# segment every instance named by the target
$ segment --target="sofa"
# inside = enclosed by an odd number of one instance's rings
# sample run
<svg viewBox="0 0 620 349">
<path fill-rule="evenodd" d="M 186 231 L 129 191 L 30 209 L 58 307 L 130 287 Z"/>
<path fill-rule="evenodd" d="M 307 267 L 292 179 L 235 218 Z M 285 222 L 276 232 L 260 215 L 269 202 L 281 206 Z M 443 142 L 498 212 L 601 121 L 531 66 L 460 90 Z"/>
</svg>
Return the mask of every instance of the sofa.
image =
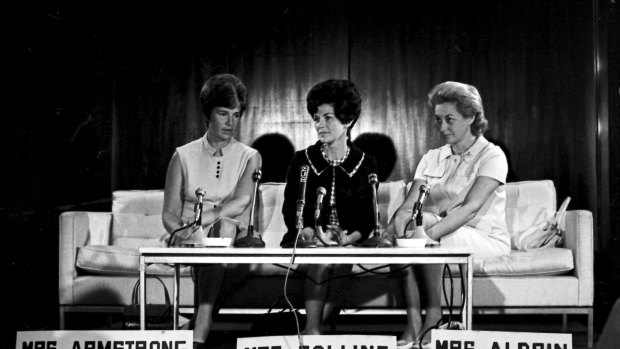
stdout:
<svg viewBox="0 0 620 349">
<path fill-rule="evenodd" d="M 111 212 L 65 212 L 60 215 L 59 284 L 60 328 L 64 329 L 66 314 L 78 312 L 120 313 L 131 301 L 132 289 L 138 277 L 138 248 L 144 246 L 163 246 L 166 234 L 161 221 L 163 190 L 114 191 Z M 588 346 L 592 347 L 593 312 L 593 224 L 591 211 L 569 209 L 562 225 L 565 231 L 565 246 L 526 251 L 512 250 L 510 255 L 475 263 L 473 286 L 473 314 L 562 314 L 562 324 L 565 331 L 568 314 L 587 315 Z M 404 314 L 399 278 L 395 274 L 365 271 L 383 266 L 355 266 L 346 291 L 337 295 L 343 314 Z M 221 297 L 221 312 L 240 313 L 260 313 L 274 306 L 285 308 L 282 298 L 285 267 L 280 265 L 253 265 L 242 280 L 231 281 Z M 557 199 L 554 185 L 551 179 L 508 183 L 503 187 L 507 195 L 506 210 L 508 230 L 513 238 L 552 216 L 557 211 Z M 254 225 L 267 246 L 278 246 L 285 229 L 281 211 L 285 183 L 261 183 L 258 191 Z M 404 200 L 408 187 L 405 181 L 381 182 L 377 195 L 380 226 L 385 227 L 389 218 Z M 192 313 L 195 303 L 194 288 L 189 265 L 181 268 L 180 295 L 180 311 Z M 298 270 L 290 275 L 287 292 L 296 295 L 296 306 L 303 306 L 303 266 L 295 266 Z M 167 265 L 152 264 L 147 267 L 147 275 L 157 275 L 172 289 L 172 268 Z M 163 292 L 159 292 L 156 280 L 148 279 L 148 303 L 164 303 Z M 456 268 L 453 283 L 455 295 L 460 295 L 459 273 Z M 460 297 L 455 296 L 454 308 L 460 305 Z"/>
</svg>

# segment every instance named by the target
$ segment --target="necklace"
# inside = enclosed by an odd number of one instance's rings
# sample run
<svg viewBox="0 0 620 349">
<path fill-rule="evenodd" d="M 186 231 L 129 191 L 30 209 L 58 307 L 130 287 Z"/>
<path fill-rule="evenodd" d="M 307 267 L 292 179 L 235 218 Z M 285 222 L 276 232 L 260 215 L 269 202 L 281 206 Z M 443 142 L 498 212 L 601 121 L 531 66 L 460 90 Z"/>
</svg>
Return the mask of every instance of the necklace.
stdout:
<svg viewBox="0 0 620 349">
<path fill-rule="evenodd" d="M 337 212 L 336 203 L 336 198 L 335 191 L 336 193 L 335 171 L 336 167 L 341 165 L 347 158 L 351 149 L 347 145 L 347 150 L 344 156 L 340 159 L 335 160 L 329 159 L 326 152 L 327 148 L 327 144 L 324 143 L 321 148 L 321 152 L 324 158 L 332 168 L 332 179 L 330 197 L 330 201 L 329 205 L 331 208 L 328 220 L 330 225 L 340 226 Z"/>
<path fill-rule="evenodd" d="M 324 143 L 321 148 L 321 152 L 324 159 L 332 166 L 338 166 L 342 164 L 347 158 L 350 152 L 350 149 L 347 145 L 347 149 L 345 155 L 340 159 L 333 160 L 329 158 L 326 151 L 327 149 L 327 145 L 328 144 Z"/>
</svg>

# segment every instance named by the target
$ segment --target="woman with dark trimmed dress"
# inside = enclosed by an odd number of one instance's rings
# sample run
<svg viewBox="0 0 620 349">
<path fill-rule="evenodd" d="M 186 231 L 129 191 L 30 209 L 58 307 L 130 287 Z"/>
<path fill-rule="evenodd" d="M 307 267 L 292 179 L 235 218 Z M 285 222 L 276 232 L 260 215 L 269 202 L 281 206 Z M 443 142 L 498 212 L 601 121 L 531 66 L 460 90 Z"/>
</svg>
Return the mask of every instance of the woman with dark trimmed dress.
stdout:
<svg viewBox="0 0 620 349">
<path fill-rule="evenodd" d="M 287 247 L 294 245 L 296 241 L 314 241 L 319 246 L 349 246 L 365 241 L 374 228 L 374 212 L 372 190 L 369 180 L 369 175 L 378 173 L 376 163 L 372 157 L 353 146 L 350 140 L 350 132 L 360 115 L 361 109 L 361 98 L 354 84 L 350 81 L 332 79 L 321 82 L 312 87 L 307 96 L 307 109 L 312 119 L 318 138 L 317 142 L 304 150 L 296 152 L 289 167 L 282 211 L 287 230 L 280 245 Z M 323 334 L 323 322 L 334 310 L 336 301 L 333 297 L 341 290 L 343 278 L 324 283 L 329 278 L 349 273 L 353 265 L 309 265 L 308 276 L 319 284 L 307 279 L 305 287 L 306 326 L 303 333 L 307 335 Z M 308 167 L 305 202 L 303 213 L 303 227 L 298 237 L 296 213 L 301 169 L 304 164 Z M 322 208 L 317 223 L 314 218 L 317 190 L 320 186 L 326 190 L 322 203 Z"/>
</svg>

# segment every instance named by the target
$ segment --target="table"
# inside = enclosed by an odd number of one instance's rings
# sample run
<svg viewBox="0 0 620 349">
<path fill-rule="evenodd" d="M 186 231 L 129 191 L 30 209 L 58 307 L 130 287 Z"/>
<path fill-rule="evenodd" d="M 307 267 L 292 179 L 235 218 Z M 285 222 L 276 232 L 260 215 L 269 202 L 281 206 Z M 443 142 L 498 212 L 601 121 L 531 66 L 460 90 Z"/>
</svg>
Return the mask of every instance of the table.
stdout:
<svg viewBox="0 0 620 349">
<path fill-rule="evenodd" d="M 464 265 L 466 269 L 465 306 L 463 311 L 464 325 L 466 329 L 471 330 L 472 320 L 472 300 L 473 258 L 472 251 L 466 248 L 450 248 L 438 247 L 416 248 L 389 247 L 383 248 L 359 247 L 336 247 L 320 248 L 296 248 L 293 264 L 325 264 L 326 259 L 335 264 L 459 264 Z M 140 286 L 139 290 L 140 304 L 140 330 L 146 330 L 146 265 L 155 263 L 172 264 L 174 268 L 173 301 L 173 328 L 178 329 L 180 270 L 180 265 L 197 264 L 221 264 L 225 263 L 246 264 L 288 264 L 291 260 L 292 248 L 281 248 L 277 247 L 257 248 L 214 247 L 200 248 L 174 248 L 144 247 L 139 249 L 140 257 Z"/>
</svg>

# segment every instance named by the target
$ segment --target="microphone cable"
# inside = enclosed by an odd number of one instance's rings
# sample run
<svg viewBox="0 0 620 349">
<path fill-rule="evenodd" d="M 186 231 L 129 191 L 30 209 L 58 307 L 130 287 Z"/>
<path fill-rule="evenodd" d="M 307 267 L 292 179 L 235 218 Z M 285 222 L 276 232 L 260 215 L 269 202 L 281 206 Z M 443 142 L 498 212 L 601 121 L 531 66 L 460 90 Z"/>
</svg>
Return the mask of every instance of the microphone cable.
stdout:
<svg viewBox="0 0 620 349">
<path fill-rule="evenodd" d="M 463 275 L 464 274 L 463 270 L 463 266 L 460 264 L 457 266 L 459 267 L 459 271 L 461 282 L 461 304 L 460 313 L 461 321 L 463 321 L 462 314 L 464 310 L 466 301 L 464 292 L 465 288 L 465 283 Z M 473 290 L 469 290 L 470 293 Z M 473 268 L 473 264 L 471 267 Z"/>
<path fill-rule="evenodd" d="M 185 225 L 184 225 L 177 229 L 173 231 L 168 239 L 167 243 L 167 247 L 171 247 L 171 241 L 173 237 L 176 233 L 180 231 L 194 226 L 196 222 L 196 221 L 193 222 L 189 224 Z"/>
<path fill-rule="evenodd" d="M 380 265 L 376 267 L 369 269 L 360 264 L 356 264 L 364 271 L 361 272 L 344 274 L 327 279 L 321 282 L 316 281 L 305 273 L 301 271 L 294 269 L 289 270 L 293 272 L 302 275 L 306 279 L 310 281 L 316 285 L 321 285 L 328 282 L 339 279 L 347 278 L 351 278 L 370 273 L 377 275 L 388 275 L 395 274 L 412 265 L 413 264 L 407 264 L 403 265 L 397 269 L 386 272 L 379 272 L 375 271 L 388 267 L 390 265 Z M 280 264 L 272 264 L 275 266 L 280 268 L 287 269 L 288 274 L 288 267 Z"/>
<path fill-rule="evenodd" d="M 303 336 L 300 329 L 298 316 L 297 314 L 297 310 L 292 303 L 288 297 L 288 291 L 287 293 L 288 285 L 288 279 L 290 274 L 291 268 L 294 262 L 298 240 L 301 233 L 301 229 L 298 230 L 293 246 L 293 250 L 291 254 L 291 258 L 288 264 L 284 282 L 283 291 L 284 298 L 289 308 L 292 312 L 294 316 L 296 325 L 298 339 L 300 347 L 304 347 Z"/>
<path fill-rule="evenodd" d="M 407 238 L 407 230 L 409 226 L 413 221 L 414 223 L 415 217 L 413 217 L 408 220 L 403 229 L 402 235 L 403 233 L 403 238 Z M 412 216 L 413 214 L 413 209 L 409 210 L 409 209 L 404 212 L 411 212 Z M 415 226 L 414 227 L 415 229 Z"/>
<path fill-rule="evenodd" d="M 373 268 L 369 269 L 365 267 L 361 264 L 357 264 L 360 269 L 364 270 L 364 272 L 360 272 L 358 275 L 365 273 L 370 273 L 376 275 L 389 275 L 398 273 L 406 268 L 410 266 L 412 266 L 412 264 L 406 264 L 396 269 L 385 272 L 377 272 L 376 270 L 382 269 L 386 267 L 389 267 L 391 265 L 383 265 Z M 357 275 L 353 275 L 353 276 L 357 276 Z"/>
<path fill-rule="evenodd" d="M 297 315 L 297 311 L 288 297 L 287 288 L 288 278 L 291 271 L 295 272 L 302 275 L 316 285 L 320 285 L 337 279 L 344 278 L 354 277 L 369 273 L 380 275 L 386 275 L 395 274 L 412 265 L 412 264 L 403 265 L 397 269 L 386 272 L 377 272 L 377 271 L 390 265 L 381 265 L 369 269 L 360 264 L 356 264 L 364 271 L 356 273 L 351 273 L 329 278 L 322 282 L 318 282 L 305 273 L 291 268 L 295 256 L 297 239 L 293 247 L 293 252 L 291 256 L 291 262 L 286 266 L 279 264 L 273 264 L 274 266 L 287 269 L 284 285 L 284 297 L 290 309 L 294 314 L 297 328 L 297 334 L 301 345 L 303 346 L 303 337 L 299 328 L 299 321 Z M 443 270 L 442 285 L 442 291 L 446 305 L 448 308 L 448 320 L 446 323 L 443 317 L 433 326 L 427 329 L 418 337 L 420 340 L 419 349 L 422 349 L 421 343 L 423 338 L 433 329 L 437 329 L 445 323 L 448 329 L 461 329 L 461 324 L 457 322 L 453 321 L 454 295 L 454 282 L 452 272 L 448 264 L 445 264 Z M 465 297 L 464 293 L 465 285 L 463 277 L 463 267 L 459 264 L 459 271 L 461 283 L 461 306 L 459 310 L 459 314 L 462 322 L 462 315 L 465 304 Z M 446 283 L 446 272 L 450 283 L 450 299 L 448 299 Z"/>
<path fill-rule="evenodd" d="M 171 247 L 171 241 L 173 236 L 178 232 L 184 229 L 186 229 L 194 226 L 198 221 L 196 220 L 192 222 L 182 226 L 179 228 L 173 231 L 168 239 L 167 243 L 167 247 Z M 223 217 L 218 217 L 212 224 L 211 222 L 211 227 L 212 227 L 217 223 L 222 220 Z"/>
<path fill-rule="evenodd" d="M 454 293 L 452 272 L 448 264 L 444 265 L 442 280 L 442 287 L 444 299 L 448 308 L 448 321 L 444 322 L 443 316 L 435 325 L 430 327 L 424 331 L 422 333 L 418 338 L 418 349 L 422 349 L 422 340 L 431 330 L 438 329 L 444 325 L 447 330 L 457 329 L 455 330 L 462 329 L 462 324 L 452 320 L 453 316 L 453 297 Z M 465 305 L 463 272 L 462 265 L 459 264 L 459 270 L 461 282 L 461 304 L 460 315 L 462 321 L 462 312 Z M 445 284 L 445 280 L 446 270 L 448 275 L 450 283 L 450 298 L 448 301 Z"/>
</svg>

